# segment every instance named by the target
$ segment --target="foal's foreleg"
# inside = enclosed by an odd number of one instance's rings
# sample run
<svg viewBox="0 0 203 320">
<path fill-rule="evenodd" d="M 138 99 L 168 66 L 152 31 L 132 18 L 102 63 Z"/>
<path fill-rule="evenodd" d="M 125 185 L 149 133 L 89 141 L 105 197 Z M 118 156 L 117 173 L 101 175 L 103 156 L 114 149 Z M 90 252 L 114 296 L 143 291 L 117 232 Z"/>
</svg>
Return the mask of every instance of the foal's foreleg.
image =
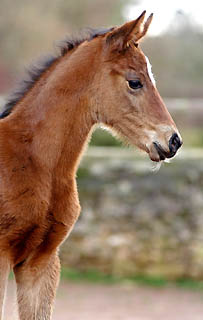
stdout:
<svg viewBox="0 0 203 320">
<path fill-rule="evenodd" d="M 5 295 L 6 287 L 9 273 L 10 269 L 10 267 L 9 260 L 3 255 L 5 254 L 0 252 L 0 320 L 4 319 L 3 318 L 3 307 Z"/>
<path fill-rule="evenodd" d="M 59 279 L 60 269 L 60 263 L 57 254 L 53 254 L 48 260 L 46 264 L 45 261 L 40 262 L 38 261 L 37 265 L 33 266 L 33 261 L 30 261 L 14 269 L 17 285 L 17 292 L 18 304 L 19 316 L 20 320 L 50 320 L 53 309 L 54 300 L 55 294 Z"/>
</svg>

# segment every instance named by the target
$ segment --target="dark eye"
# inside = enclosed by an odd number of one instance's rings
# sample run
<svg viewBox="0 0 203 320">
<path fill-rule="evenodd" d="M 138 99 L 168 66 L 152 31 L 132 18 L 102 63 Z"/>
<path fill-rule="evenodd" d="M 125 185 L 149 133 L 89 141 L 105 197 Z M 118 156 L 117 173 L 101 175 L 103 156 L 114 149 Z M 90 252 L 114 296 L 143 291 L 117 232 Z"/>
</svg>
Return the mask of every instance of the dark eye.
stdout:
<svg viewBox="0 0 203 320">
<path fill-rule="evenodd" d="M 134 90 L 139 89 L 143 87 L 142 83 L 138 80 L 129 80 L 128 83 L 129 87 Z"/>
</svg>

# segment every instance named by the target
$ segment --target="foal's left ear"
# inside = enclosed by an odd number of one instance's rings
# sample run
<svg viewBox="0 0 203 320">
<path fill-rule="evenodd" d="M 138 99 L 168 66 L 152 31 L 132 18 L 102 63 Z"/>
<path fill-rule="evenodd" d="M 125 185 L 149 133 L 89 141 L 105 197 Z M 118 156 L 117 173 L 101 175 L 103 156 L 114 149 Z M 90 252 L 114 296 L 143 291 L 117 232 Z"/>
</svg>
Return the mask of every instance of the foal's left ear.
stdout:
<svg viewBox="0 0 203 320">
<path fill-rule="evenodd" d="M 135 43 L 145 36 L 150 25 L 153 17 L 153 14 L 150 15 L 145 23 L 144 22 L 143 24 L 146 12 L 147 11 L 143 11 L 141 15 L 135 20 L 128 22 L 121 26 L 116 28 L 108 34 L 106 40 L 108 44 L 112 44 L 114 48 L 119 50 L 120 51 L 121 51 L 127 47 L 132 40 Z"/>
</svg>

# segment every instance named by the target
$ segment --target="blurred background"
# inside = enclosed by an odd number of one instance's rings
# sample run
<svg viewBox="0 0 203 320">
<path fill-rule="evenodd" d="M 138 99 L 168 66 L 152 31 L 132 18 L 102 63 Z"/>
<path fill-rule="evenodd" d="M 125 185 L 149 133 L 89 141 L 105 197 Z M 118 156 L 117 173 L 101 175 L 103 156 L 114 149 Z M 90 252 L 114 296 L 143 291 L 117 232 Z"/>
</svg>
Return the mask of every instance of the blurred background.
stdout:
<svg viewBox="0 0 203 320">
<path fill-rule="evenodd" d="M 98 129 L 94 132 L 88 151 L 80 166 L 77 179 L 82 210 L 81 216 L 68 240 L 63 245 L 60 252 L 62 263 L 62 280 L 56 306 L 55 319 L 96 319 L 138 319 L 143 320 L 164 319 L 185 319 L 202 319 L 203 277 L 203 89 L 203 3 L 199 0 L 188 1 L 180 0 L 173 1 L 149 0 L 51 0 L 21 1 L 1 0 L 0 37 L 1 41 L 0 62 L 0 102 L 1 106 L 17 80 L 23 76 L 24 68 L 39 56 L 56 50 L 57 40 L 61 40 L 68 34 L 73 34 L 84 27 L 105 27 L 117 25 L 137 17 L 145 8 L 148 14 L 154 11 L 154 19 L 147 36 L 141 44 L 142 49 L 150 59 L 158 88 L 183 137 L 184 145 L 178 156 L 169 164 L 163 164 L 160 170 L 154 174 L 152 164 L 146 156 L 133 149 L 125 147 L 106 131 Z M 71 282 L 66 289 L 66 279 Z"/>
</svg>

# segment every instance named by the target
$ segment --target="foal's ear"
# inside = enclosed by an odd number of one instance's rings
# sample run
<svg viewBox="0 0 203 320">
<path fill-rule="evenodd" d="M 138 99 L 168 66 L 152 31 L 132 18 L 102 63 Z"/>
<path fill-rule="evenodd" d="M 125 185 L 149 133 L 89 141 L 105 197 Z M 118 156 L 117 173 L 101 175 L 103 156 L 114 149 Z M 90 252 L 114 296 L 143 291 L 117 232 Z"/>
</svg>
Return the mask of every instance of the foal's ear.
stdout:
<svg viewBox="0 0 203 320">
<path fill-rule="evenodd" d="M 127 47 L 132 40 L 135 43 L 145 36 L 150 25 L 153 17 L 153 14 L 150 15 L 145 23 L 144 22 L 143 24 L 146 12 L 147 11 L 143 11 L 141 15 L 135 20 L 128 22 L 121 26 L 116 28 L 108 34 L 106 39 L 107 43 L 113 45 L 114 48 L 119 50 L 121 51 Z"/>
</svg>

